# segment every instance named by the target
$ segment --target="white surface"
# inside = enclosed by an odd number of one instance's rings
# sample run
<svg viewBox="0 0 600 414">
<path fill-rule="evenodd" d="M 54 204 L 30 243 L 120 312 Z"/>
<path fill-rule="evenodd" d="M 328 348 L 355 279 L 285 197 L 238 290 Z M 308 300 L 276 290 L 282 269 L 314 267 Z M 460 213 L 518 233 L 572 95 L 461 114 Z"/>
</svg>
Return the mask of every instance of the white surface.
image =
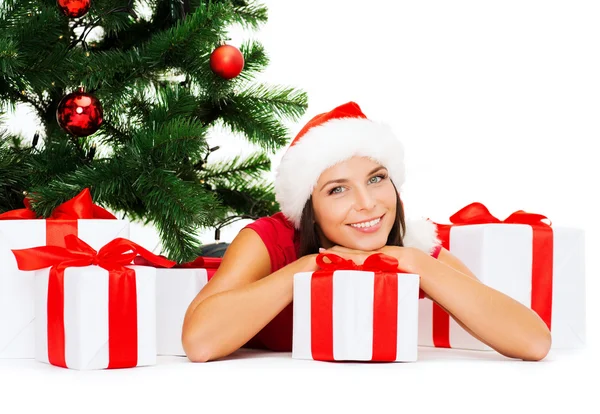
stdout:
<svg viewBox="0 0 600 414">
<path fill-rule="evenodd" d="M 199 291 L 207 284 L 208 276 L 206 269 L 156 269 L 156 313 L 157 351 L 158 355 L 171 356 L 185 356 L 181 340 L 181 336 L 184 318 L 188 307 Z"/>
<path fill-rule="evenodd" d="M 82 370 L 105 369 L 109 364 L 109 272 L 97 266 L 66 268 L 64 274 L 64 319 L 65 341 L 65 363 L 70 369 Z M 136 271 L 137 337 L 137 366 L 152 365 L 156 363 L 156 292 L 155 269 L 147 266 L 127 266 Z M 37 271 L 35 275 L 36 314 L 35 323 L 35 359 L 40 362 L 49 363 L 48 350 L 48 312 L 47 314 L 49 268 Z"/>
<path fill-rule="evenodd" d="M 330 362 L 291 359 L 291 353 L 270 353 L 243 349 L 221 360 L 205 363 L 192 363 L 181 357 L 159 357 L 155 366 L 123 370 L 79 371 L 66 370 L 28 360 L 0 360 L 1 407 L 8 412 L 79 413 L 85 407 L 85 413 L 174 412 L 216 412 L 265 413 L 354 412 L 403 412 L 405 406 L 409 412 L 512 413 L 540 413 L 550 409 L 554 412 L 597 413 L 599 406 L 595 376 L 599 367 L 593 350 L 567 351 L 554 351 L 542 362 L 525 362 L 506 358 L 496 353 L 481 351 L 445 350 L 423 347 L 419 349 L 419 361 L 402 363 Z"/>
</svg>

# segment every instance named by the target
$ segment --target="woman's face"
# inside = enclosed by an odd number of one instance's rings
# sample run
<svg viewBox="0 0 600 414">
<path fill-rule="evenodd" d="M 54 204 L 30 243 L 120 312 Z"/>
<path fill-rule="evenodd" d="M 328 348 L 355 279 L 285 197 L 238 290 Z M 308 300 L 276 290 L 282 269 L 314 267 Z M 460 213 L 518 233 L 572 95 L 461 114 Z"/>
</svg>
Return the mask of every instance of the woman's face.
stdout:
<svg viewBox="0 0 600 414">
<path fill-rule="evenodd" d="M 337 245 L 364 251 L 372 251 L 385 246 L 396 216 L 396 191 L 390 179 L 386 168 L 366 157 L 355 156 L 324 171 L 321 175 L 312 193 L 313 206 L 318 233 L 324 248 L 328 248 Z"/>
</svg>

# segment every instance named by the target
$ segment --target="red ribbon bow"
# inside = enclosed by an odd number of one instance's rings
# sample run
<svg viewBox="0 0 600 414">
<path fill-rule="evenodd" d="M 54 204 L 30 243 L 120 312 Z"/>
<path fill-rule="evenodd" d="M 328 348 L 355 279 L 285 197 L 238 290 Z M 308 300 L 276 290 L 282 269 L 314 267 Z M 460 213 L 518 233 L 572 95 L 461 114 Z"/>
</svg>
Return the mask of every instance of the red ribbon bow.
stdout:
<svg viewBox="0 0 600 414">
<path fill-rule="evenodd" d="M 484 224 L 493 223 L 520 224 L 551 226 L 551 223 L 547 224 L 542 220 L 550 220 L 545 216 L 540 214 L 530 213 L 520 210 L 515 211 L 504 220 L 501 220 L 492 215 L 484 204 L 478 202 L 474 202 L 466 206 L 459 210 L 450 217 L 450 222 L 456 225 Z"/>
<path fill-rule="evenodd" d="M 320 269 L 312 274 L 311 283 L 311 348 L 313 359 L 318 360 L 330 361 L 334 360 L 333 349 L 333 272 L 340 270 L 351 270 L 375 272 L 374 287 L 373 333 L 373 361 L 395 361 L 397 350 L 398 286 L 397 273 L 402 273 L 398 268 L 398 262 L 396 258 L 380 253 L 370 255 L 361 266 L 354 262 L 333 254 L 326 253 L 317 255 L 316 261 Z M 324 261 L 325 256 L 329 259 L 330 263 Z"/>
<path fill-rule="evenodd" d="M 181 264 L 177 264 L 171 268 L 203 269 L 207 269 L 207 280 L 210 280 L 214 275 L 218 269 L 222 261 L 222 258 L 206 257 L 199 257 L 192 261 Z M 152 263 L 140 255 L 134 258 L 134 264 L 143 266 L 166 267 Z"/>
<path fill-rule="evenodd" d="M 50 266 L 63 270 L 68 267 L 81 267 L 93 265 L 97 265 L 109 271 L 123 269 L 125 265 L 131 264 L 132 260 L 139 254 L 149 262 L 164 267 L 173 267 L 176 263 L 163 257 L 158 256 L 132 241 L 122 238 L 116 238 L 97 251 L 75 235 L 69 235 L 64 238 L 66 247 L 54 246 L 42 246 L 25 249 L 16 249 L 12 250 L 16 258 L 19 270 L 39 270 Z"/>
<path fill-rule="evenodd" d="M 133 242 L 122 238 L 116 238 L 104 246 L 97 252 L 89 245 L 74 235 L 69 235 L 65 237 L 65 247 L 55 246 L 43 246 L 26 249 L 16 249 L 12 251 L 16 258 L 19 269 L 30 271 L 50 267 L 48 287 L 47 319 L 48 352 L 49 362 L 53 365 L 67 368 L 65 354 L 64 299 L 64 270 L 68 267 L 79 267 L 97 265 L 109 271 L 109 368 L 121 368 L 137 366 L 137 306 L 135 270 L 125 267 L 139 254 L 151 262 L 166 267 L 172 267 L 175 263 L 154 254 Z"/>
<path fill-rule="evenodd" d="M 369 256 L 362 265 L 357 265 L 353 260 L 345 259 L 335 254 L 327 253 L 317 255 L 316 261 L 320 269 L 331 271 L 340 270 L 354 270 L 361 271 L 384 272 L 389 272 L 398 273 L 398 260 L 391 256 L 380 253 L 376 253 Z M 327 258 L 331 261 L 328 263 L 323 260 Z"/>
<path fill-rule="evenodd" d="M 46 244 L 65 247 L 65 237 L 68 235 L 78 235 L 78 219 L 118 219 L 113 215 L 101 207 L 94 204 L 89 189 L 86 188 L 72 199 L 58 206 L 46 221 Z M 19 220 L 40 219 L 31 208 L 29 199 L 25 198 L 24 203 L 26 208 L 14 210 L 0 214 L 0 220 Z"/>
<path fill-rule="evenodd" d="M 82 219 L 117 219 L 114 215 L 101 207 L 94 204 L 89 189 L 86 188 L 78 194 L 78 195 L 62 204 L 56 208 L 48 219 L 52 220 L 61 219 L 67 219 L 71 220 Z M 26 208 L 13 210 L 0 214 L 0 220 L 29 219 L 37 219 L 39 218 L 31 208 L 30 200 L 26 197 L 23 202 Z"/>
<path fill-rule="evenodd" d="M 222 258 L 204 257 L 198 257 L 193 261 L 181 264 L 177 264 L 171 267 L 174 268 L 198 268 L 217 269 L 222 261 Z M 151 266 L 164 268 L 166 266 L 157 265 L 149 261 L 141 256 L 137 256 L 134 260 L 134 264 L 138 265 L 147 266 Z M 163 258 L 165 256 L 158 256 Z"/>
<path fill-rule="evenodd" d="M 438 236 L 442 242 L 443 247 L 450 251 L 450 231 L 453 226 L 484 224 L 517 224 L 530 225 L 533 229 L 532 256 L 532 280 L 531 309 L 537 312 L 547 325 L 551 329 L 552 299 L 553 233 L 550 220 L 544 215 L 517 210 L 508 216 L 505 220 L 501 220 L 491 214 L 485 205 L 475 201 L 459 210 L 450 217 L 451 224 L 442 224 L 436 223 L 438 231 Z M 433 307 L 433 341 L 435 346 L 450 348 L 449 334 L 450 316 L 434 302 Z M 549 223 L 543 222 L 548 219 Z"/>
</svg>

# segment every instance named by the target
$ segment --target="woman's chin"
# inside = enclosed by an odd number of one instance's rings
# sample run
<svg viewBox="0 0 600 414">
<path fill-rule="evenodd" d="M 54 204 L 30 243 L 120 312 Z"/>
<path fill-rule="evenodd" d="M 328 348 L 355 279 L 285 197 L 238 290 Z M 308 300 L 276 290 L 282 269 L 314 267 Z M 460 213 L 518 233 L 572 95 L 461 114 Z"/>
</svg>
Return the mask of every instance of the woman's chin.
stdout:
<svg viewBox="0 0 600 414">
<path fill-rule="evenodd" d="M 380 249 L 385 246 L 387 242 L 387 238 L 384 240 L 357 240 L 355 239 L 348 241 L 348 248 L 356 250 L 367 251 L 374 251 Z"/>
<path fill-rule="evenodd" d="M 385 246 L 391 229 L 380 229 L 375 233 L 366 233 L 362 234 L 351 228 L 352 234 L 346 237 L 347 247 L 355 250 L 368 251 L 374 251 L 380 249 Z"/>
</svg>

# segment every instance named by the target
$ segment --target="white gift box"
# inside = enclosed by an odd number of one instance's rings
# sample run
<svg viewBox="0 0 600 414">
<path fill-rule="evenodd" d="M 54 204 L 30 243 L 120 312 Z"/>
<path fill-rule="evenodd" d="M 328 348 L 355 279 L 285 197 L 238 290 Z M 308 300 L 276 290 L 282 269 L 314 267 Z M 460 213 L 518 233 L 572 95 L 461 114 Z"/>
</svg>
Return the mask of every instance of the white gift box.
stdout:
<svg viewBox="0 0 600 414">
<path fill-rule="evenodd" d="M 293 334 L 292 359 L 314 359 L 313 351 L 312 324 L 332 323 L 333 361 L 374 361 L 374 309 L 376 305 L 375 292 L 375 273 L 370 271 L 338 270 L 333 273 L 333 293 L 331 301 L 331 315 L 323 315 L 324 321 L 312 321 L 311 293 L 316 295 L 321 292 L 312 292 L 313 272 L 303 272 L 294 275 L 293 296 Z M 383 292 L 387 295 L 393 295 L 393 300 L 398 302 L 395 310 L 388 307 L 384 310 L 390 315 L 396 314 L 396 335 L 392 343 L 395 348 L 395 361 L 411 362 L 417 360 L 417 329 L 419 285 L 419 276 L 414 274 L 390 274 L 397 277 L 397 296 L 393 290 Z M 331 322 L 326 322 L 329 317 Z"/>
<path fill-rule="evenodd" d="M 34 358 L 34 303 L 33 299 L 34 283 L 33 272 L 20 271 L 17 267 L 16 260 L 9 247 L 7 237 L 0 231 L 0 358 Z"/>
<path fill-rule="evenodd" d="M 532 287 L 533 229 L 530 225 L 518 224 L 495 224 L 453 225 L 450 230 L 450 252 L 463 262 L 476 276 L 481 282 L 511 297 L 531 309 Z M 584 230 L 566 227 L 552 227 L 553 232 L 552 291 L 551 319 L 552 349 L 572 349 L 584 347 L 586 341 L 585 253 Z M 434 335 L 434 323 L 439 323 L 442 328 L 438 332 L 443 332 L 449 328 L 449 332 L 440 343 L 449 342 L 450 347 L 477 350 L 493 350 L 489 346 L 476 339 L 444 312 L 441 318 L 437 310 L 438 322 L 434 322 L 434 303 L 429 299 L 421 299 L 419 305 L 419 346 L 435 346 Z M 550 254 L 542 258 L 550 261 Z"/>
<path fill-rule="evenodd" d="M 186 356 L 181 342 L 183 322 L 186 312 L 190 304 L 203 287 L 208 283 L 208 273 L 206 269 L 196 268 L 164 269 L 158 268 L 156 272 L 156 284 L 157 294 L 156 298 L 157 314 L 157 355 Z"/>
<path fill-rule="evenodd" d="M 22 249 L 46 245 L 46 220 L 38 219 L 36 220 L 0 220 L 0 231 L 4 236 L 4 245 L 0 246 L 0 358 L 34 358 L 35 353 L 34 318 L 34 272 L 18 270 L 14 256 L 10 249 Z M 97 250 L 110 241 L 118 237 L 129 238 L 129 222 L 121 220 L 99 219 L 77 219 L 78 237 Z"/>
<path fill-rule="evenodd" d="M 110 358 L 109 347 L 109 272 L 98 266 L 88 266 L 84 267 L 69 267 L 64 270 L 64 352 L 67 368 L 79 370 L 106 369 L 109 365 Z M 135 271 L 137 318 L 137 362 L 134 366 L 147 366 L 156 364 L 156 269 L 145 266 L 125 266 Z M 35 272 L 35 331 L 36 335 L 35 360 L 49 364 L 48 343 L 48 290 L 50 267 Z"/>
</svg>

